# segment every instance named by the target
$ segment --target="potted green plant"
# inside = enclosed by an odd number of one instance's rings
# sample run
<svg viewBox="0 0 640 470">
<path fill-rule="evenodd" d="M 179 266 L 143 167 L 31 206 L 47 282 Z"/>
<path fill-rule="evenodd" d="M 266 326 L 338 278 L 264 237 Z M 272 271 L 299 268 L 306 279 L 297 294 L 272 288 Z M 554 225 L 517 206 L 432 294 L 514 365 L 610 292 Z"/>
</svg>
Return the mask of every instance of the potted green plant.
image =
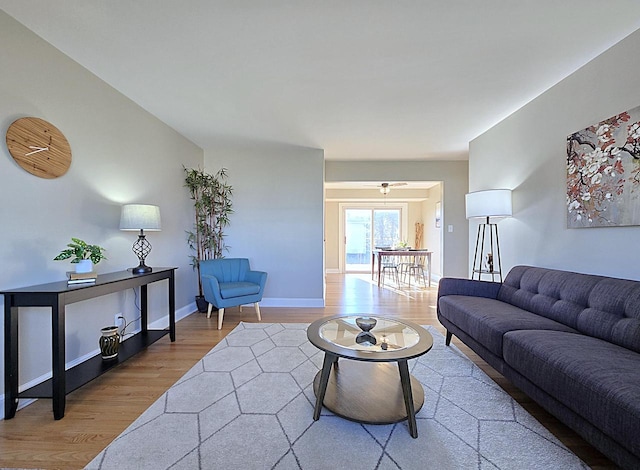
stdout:
<svg viewBox="0 0 640 470">
<path fill-rule="evenodd" d="M 227 168 L 222 168 L 214 174 L 210 174 L 200 169 L 183 168 L 185 173 L 185 186 L 189 191 L 190 197 L 194 202 L 194 222 L 193 229 L 187 232 L 187 242 L 193 253 L 190 257 L 193 268 L 197 271 L 198 285 L 198 294 L 195 299 L 200 312 L 207 312 L 207 303 L 204 299 L 201 279 L 199 262 L 203 260 L 219 258 L 223 257 L 223 252 L 228 249 L 225 242 L 224 230 L 230 223 L 230 216 L 233 212 L 231 198 L 233 191 L 232 187 L 227 182 Z"/>
<path fill-rule="evenodd" d="M 72 242 L 68 244 L 66 249 L 65 249 L 53 259 L 56 260 L 66 260 L 72 257 L 71 263 L 76 264 L 76 272 L 80 273 L 84 273 L 93 271 L 93 265 L 98 264 L 101 260 L 106 259 L 103 248 L 97 245 L 91 245 L 80 239 L 71 237 Z"/>
</svg>

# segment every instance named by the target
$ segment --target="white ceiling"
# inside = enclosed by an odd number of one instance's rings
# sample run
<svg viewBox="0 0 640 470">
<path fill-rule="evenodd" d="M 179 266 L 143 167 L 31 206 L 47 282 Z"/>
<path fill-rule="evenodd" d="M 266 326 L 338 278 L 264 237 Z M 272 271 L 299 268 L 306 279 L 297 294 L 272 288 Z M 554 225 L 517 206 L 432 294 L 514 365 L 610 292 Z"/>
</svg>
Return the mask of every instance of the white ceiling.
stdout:
<svg viewBox="0 0 640 470">
<path fill-rule="evenodd" d="M 173 128 L 206 150 L 217 142 L 249 139 L 325 149 L 326 160 L 358 160 L 467 159 L 468 142 L 617 42 L 640 27 L 638 0 L 407 0 L 403 1 L 367 0 L 0 0 L 3 10 Z"/>
</svg>

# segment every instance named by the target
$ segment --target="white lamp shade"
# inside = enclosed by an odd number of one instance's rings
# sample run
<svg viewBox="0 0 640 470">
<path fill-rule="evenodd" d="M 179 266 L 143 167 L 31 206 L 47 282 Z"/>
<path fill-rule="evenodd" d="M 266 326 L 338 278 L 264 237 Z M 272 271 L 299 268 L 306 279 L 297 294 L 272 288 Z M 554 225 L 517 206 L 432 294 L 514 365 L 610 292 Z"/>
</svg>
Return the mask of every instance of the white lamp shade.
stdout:
<svg viewBox="0 0 640 470">
<path fill-rule="evenodd" d="M 161 231 L 161 220 L 159 207 L 154 205 L 136 204 L 128 204 L 122 206 L 120 225 L 120 230 L 126 230 L 137 231 L 141 230 L 154 231 Z"/>
<path fill-rule="evenodd" d="M 465 195 L 466 209 L 466 218 L 489 217 L 508 217 L 512 216 L 512 205 L 511 190 L 507 189 L 499 189 L 495 190 L 488 190 L 473 192 Z"/>
</svg>

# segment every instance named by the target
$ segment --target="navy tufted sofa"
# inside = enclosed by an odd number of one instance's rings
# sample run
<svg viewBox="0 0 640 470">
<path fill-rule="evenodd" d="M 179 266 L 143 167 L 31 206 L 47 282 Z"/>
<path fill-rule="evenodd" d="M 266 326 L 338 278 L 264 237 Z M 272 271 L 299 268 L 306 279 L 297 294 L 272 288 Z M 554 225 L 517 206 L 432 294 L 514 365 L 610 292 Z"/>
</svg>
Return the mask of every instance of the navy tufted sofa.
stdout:
<svg viewBox="0 0 640 470">
<path fill-rule="evenodd" d="M 624 468 L 640 469 L 640 282 L 526 266 L 515 266 L 502 283 L 497 283 L 464 279 L 442 278 L 439 284 L 437 311 L 438 319 L 447 330 L 447 346 L 454 334 L 510 381 L 617 464 Z"/>
</svg>

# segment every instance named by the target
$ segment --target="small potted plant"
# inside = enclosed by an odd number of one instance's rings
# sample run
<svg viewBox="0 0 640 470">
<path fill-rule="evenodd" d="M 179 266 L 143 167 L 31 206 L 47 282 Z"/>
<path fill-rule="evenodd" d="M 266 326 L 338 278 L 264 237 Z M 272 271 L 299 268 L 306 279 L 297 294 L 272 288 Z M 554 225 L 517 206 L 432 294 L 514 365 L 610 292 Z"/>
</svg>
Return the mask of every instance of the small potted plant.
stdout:
<svg viewBox="0 0 640 470">
<path fill-rule="evenodd" d="M 98 264 L 101 260 L 106 259 L 103 248 L 97 245 L 88 245 L 85 241 L 71 237 L 72 243 L 67 244 L 67 248 L 54 258 L 54 260 L 65 260 L 70 258 L 74 258 L 70 262 L 76 265 L 75 271 L 78 273 L 84 273 L 93 272 L 93 264 Z"/>
</svg>

